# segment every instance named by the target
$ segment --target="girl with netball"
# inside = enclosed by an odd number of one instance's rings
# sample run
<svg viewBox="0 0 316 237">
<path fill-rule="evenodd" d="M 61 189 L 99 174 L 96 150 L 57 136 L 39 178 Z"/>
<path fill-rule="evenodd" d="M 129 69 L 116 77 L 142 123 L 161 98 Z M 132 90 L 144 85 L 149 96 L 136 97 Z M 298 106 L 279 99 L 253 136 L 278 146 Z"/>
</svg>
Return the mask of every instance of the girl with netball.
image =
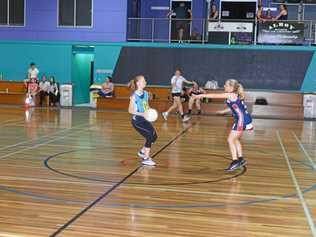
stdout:
<svg viewBox="0 0 316 237">
<path fill-rule="evenodd" d="M 194 83 L 192 82 L 187 80 L 181 75 L 181 71 L 182 70 L 178 69 L 175 71 L 175 75 L 174 75 L 171 80 L 172 90 L 173 105 L 165 112 L 162 113 L 164 119 L 167 120 L 168 118 L 169 113 L 173 110 L 177 108 L 181 116 L 183 122 L 188 122 L 186 121 L 190 120 L 190 117 L 184 115 L 183 108 L 181 100 L 181 95 L 183 88 L 183 83 L 192 84 Z"/>
<path fill-rule="evenodd" d="M 246 165 L 246 161 L 243 157 L 241 144 L 240 139 L 244 130 L 253 130 L 252 119 L 250 115 L 247 110 L 247 107 L 244 101 L 245 95 L 243 87 L 237 80 L 231 79 L 226 81 L 225 86 L 224 84 L 225 93 L 215 94 L 207 94 L 195 95 L 194 97 L 198 99 L 205 98 L 221 98 L 226 99 L 226 103 L 229 108 L 218 112 L 220 114 L 224 114 L 231 111 L 234 118 L 234 123 L 231 131 L 228 137 L 228 142 L 232 158 L 232 162 L 226 170 L 227 171 L 232 171 L 236 169 Z"/>
<path fill-rule="evenodd" d="M 151 166 L 155 166 L 155 162 L 150 158 L 150 152 L 152 144 L 156 141 L 157 135 L 155 130 L 151 123 L 147 121 L 144 117 L 145 111 L 149 109 L 149 102 L 148 104 L 149 97 L 149 93 L 143 89 L 146 87 L 146 81 L 143 75 L 139 75 L 129 83 L 129 87 L 131 88 L 133 92 L 130 98 L 130 101 L 128 111 L 132 115 L 132 119 L 131 123 L 138 133 L 142 135 L 145 139 L 145 143 L 142 149 L 138 152 L 138 156 L 143 159 L 142 164 Z"/>
</svg>

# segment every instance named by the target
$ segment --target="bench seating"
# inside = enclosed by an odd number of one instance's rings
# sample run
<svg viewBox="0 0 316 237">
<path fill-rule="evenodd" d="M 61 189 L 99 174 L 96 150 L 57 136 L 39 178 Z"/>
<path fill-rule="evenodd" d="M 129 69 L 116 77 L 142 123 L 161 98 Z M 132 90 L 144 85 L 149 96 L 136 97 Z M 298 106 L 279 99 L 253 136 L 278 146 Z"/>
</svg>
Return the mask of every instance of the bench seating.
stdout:
<svg viewBox="0 0 316 237">
<path fill-rule="evenodd" d="M 23 105 L 25 104 L 26 94 L 27 91 L 25 87 L 24 82 L 18 81 L 0 81 L 0 104 L 3 105 Z M 40 105 L 39 104 L 39 96 L 36 96 L 36 106 Z M 47 100 L 45 104 L 49 105 L 49 102 L 48 104 Z"/>
<path fill-rule="evenodd" d="M 303 94 L 299 93 L 283 92 L 252 91 L 251 91 L 246 91 L 246 102 L 250 111 L 254 117 L 263 117 L 286 119 L 303 119 Z M 97 98 L 97 109 L 109 109 L 126 110 L 128 109 L 129 99 L 131 92 L 129 88 L 125 86 L 115 86 L 115 97 L 111 98 Z M 153 98 L 150 102 L 151 106 L 161 112 L 165 111 L 172 103 L 171 101 L 170 88 L 164 87 L 152 87 L 148 86 L 146 89 L 151 93 Z M 210 103 L 202 103 L 202 110 L 204 114 L 213 114 L 217 111 L 225 108 L 224 101 L 221 99 L 212 99 Z M 265 97 L 269 105 L 255 105 L 256 98 Z M 222 93 L 224 90 L 207 90 L 207 92 L 214 93 Z M 184 103 L 184 110 L 187 111 L 187 103 Z"/>
</svg>

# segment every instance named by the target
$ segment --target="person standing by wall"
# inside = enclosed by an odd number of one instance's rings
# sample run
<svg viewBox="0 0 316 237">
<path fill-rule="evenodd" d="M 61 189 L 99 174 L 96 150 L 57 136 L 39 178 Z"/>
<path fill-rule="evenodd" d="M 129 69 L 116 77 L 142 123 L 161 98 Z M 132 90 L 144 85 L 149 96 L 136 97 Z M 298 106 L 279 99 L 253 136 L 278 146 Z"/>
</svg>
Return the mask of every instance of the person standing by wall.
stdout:
<svg viewBox="0 0 316 237">
<path fill-rule="evenodd" d="M 217 8 L 215 4 L 213 3 L 211 6 L 210 14 L 209 16 L 209 20 L 214 20 L 218 19 L 219 14 Z"/>
<path fill-rule="evenodd" d="M 189 31 L 190 19 L 192 19 L 192 13 L 191 9 L 188 9 L 185 4 L 186 3 L 182 2 L 173 10 L 172 10 L 168 13 L 168 17 L 173 17 L 174 19 L 172 22 L 172 26 L 176 28 L 177 32 L 177 39 L 179 43 L 183 43 L 183 40 L 189 36 Z"/>
<path fill-rule="evenodd" d="M 38 78 L 39 70 L 37 68 L 35 63 L 33 62 L 29 64 L 31 65 L 30 66 L 27 73 L 27 78 L 28 79 L 24 80 L 25 87 L 28 88 L 28 84 L 32 81 L 34 81 L 38 82 Z"/>
<path fill-rule="evenodd" d="M 279 9 L 279 14 L 274 18 L 273 19 L 273 20 L 284 21 L 288 20 L 288 15 L 287 6 L 284 4 L 280 4 Z"/>
</svg>

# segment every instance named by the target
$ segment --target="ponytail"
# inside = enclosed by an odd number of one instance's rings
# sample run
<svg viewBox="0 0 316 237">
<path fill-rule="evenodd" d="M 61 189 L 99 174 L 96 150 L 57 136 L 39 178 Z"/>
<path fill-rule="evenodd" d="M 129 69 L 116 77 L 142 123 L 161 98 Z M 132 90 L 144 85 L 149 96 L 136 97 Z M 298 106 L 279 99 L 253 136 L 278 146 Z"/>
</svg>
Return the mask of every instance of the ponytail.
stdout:
<svg viewBox="0 0 316 237">
<path fill-rule="evenodd" d="M 128 83 L 128 87 L 133 91 L 137 90 L 137 86 L 136 81 L 137 80 L 133 79 Z"/>
<path fill-rule="evenodd" d="M 233 87 L 234 91 L 238 96 L 238 98 L 244 100 L 245 98 L 245 94 L 243 86 L 238 81 L 234 79 L 229 79 L 227 82 L 229 85 Z"/>
<path fill-rule="evenodd" d="M 245 99 L 245 94 L 244 89 L 242 85 L 243 84 L 238 83 L 237 90 L 238 97 L 243 100 Z"/>
<path fill-rule="evenodd" d="M 137 82 L 145 77 L 143 75 L 139 75 L 137 76 L 128 83 L 128 87 L 133 91 L 137 90 L 138 89 L 137 86 Z"/>
</svg>

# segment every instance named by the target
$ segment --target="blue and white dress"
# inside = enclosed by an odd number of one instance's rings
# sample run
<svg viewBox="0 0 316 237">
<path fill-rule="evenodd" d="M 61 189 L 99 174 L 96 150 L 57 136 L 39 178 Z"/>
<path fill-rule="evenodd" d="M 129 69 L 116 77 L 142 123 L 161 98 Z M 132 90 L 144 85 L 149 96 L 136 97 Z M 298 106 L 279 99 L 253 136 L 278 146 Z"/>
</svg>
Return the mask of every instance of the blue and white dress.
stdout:
<svg viewBox="0 0 316 237">
<path fill-rule="evenodd" d="M 253 128 L 252 122 L 252 118 L 248 111 L 247 110 L 247 106 L 244 101 L 244 100 L 238 98 L 235 100 L 227 99 L 226 102 L 227 106 L 231 109 L 233 117 L 234 117 L 234 123 L 232 129 L 232 130 L 237 131 L 252 130 Z"/>
</svg>

